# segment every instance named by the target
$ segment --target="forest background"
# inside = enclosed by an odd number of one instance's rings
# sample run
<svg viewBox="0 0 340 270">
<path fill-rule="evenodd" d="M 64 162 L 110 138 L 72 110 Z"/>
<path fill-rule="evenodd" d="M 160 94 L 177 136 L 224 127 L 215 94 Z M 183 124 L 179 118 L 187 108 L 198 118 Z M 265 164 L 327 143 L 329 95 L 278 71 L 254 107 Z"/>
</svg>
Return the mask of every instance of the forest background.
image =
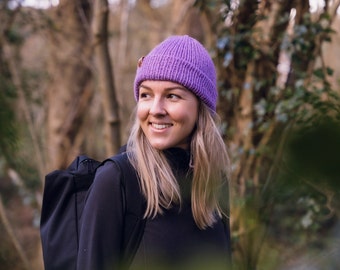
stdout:
<svg viewBox="0 0 340 270">
<path fill-rule="evenodd" d="M 126 141 L 135 104 L 132 92 L 137 61 L 155 45 L 171 34 L 188 34 L 200 40 L 211 54 L 218 72 L 219 98 L 218 110 L 221 120 L 221 130 L 232 158 L 231 187 L 231 222 L 234 269 L 336 269 L 340 267 L 339 181 L 340 169 L 340 104 L 339 100 L 340 84 L 340 20 L 338 12 L 340 0 L 319 1 L 320 5 L 312 7 L 310 1 L 242 0 L 237 1 L 205 0 L 138 0 L 134 1 L 80 0 L 60 0 L 44 10 L 23 6 L 22 1 L 4 0 L 0 2 L 0 229 L 0 269 L 43 269 L 39 225 L 44 175 L 54 169 L 65 168 L 76 155 L 83 153 L 100 160 L 112 155 Z"/>
</svg>

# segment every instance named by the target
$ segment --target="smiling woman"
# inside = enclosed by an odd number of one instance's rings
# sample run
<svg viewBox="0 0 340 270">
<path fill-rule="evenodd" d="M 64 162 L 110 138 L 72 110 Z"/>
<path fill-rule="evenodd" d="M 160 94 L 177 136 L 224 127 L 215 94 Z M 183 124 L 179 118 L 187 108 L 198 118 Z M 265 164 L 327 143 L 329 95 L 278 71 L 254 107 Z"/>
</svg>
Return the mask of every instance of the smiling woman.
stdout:
<svg viewBox="0 0 340 270">
<path fill-rule="evenodd" d="M 120 179 L 123 174 L 115 164 L 106 164 L 98 170 L 84 209 L 79 248 L 78 269 L 84 270 L 97 269 L 120 269 L 128 265 L 130 270 L 136 269 L 198 269 L 228 269 L 231 255 L 228 204 L 228 187 L 229 159 L 226 148 L 215 122 L 217 97 L 216 74 L 214 65 L 206 49 L 196 40 L 188 36 L 171 36 L 157 46 L 138 62 L 134 86 L 134 93 L 137 103 L 136 113 L 126 149 L 122 154 L 133 168 L 138 178 L 139 193 L 134 195 L 142 197 L 145 203 L 142 217 L 136 216 L 136 225 L 141 219 L 145 220 L 144 230 L 137 249 L 134 254 L 127 254 L 133 259 L 126 262 L 122 256 L 125 251 L 121 245 L 125 227 L 137 226 L 133 224 L 124 224 L 124 215 L 132 215 L 121 211 L 131 198 L 121 198 L 118 187 L 120 181 L 136 181 L 132 179 Z"/>
</svg>

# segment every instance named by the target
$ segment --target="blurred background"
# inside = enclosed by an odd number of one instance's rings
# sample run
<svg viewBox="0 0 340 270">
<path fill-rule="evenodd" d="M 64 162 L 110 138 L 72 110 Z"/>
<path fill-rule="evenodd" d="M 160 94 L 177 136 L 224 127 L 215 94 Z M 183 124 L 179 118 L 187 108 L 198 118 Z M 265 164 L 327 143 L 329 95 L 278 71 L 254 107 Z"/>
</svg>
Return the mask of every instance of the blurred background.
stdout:
<svg viewBox="0 0 340 270">
<path fill-rule="evenodd" d="M 41 202 L 45 175 L 52 170 L 65 168 L 79 154 L 85 154 L 100 160 L 112 155 L 126 142 L 135 105 L 133 94 L 133 82 L 138 59 L 169 35 L 188 34 L 199 40 L 209 51 L 216 65 L 219 93 L 218 113 L 221 119 L 221 130 L 232 159 L 231 186 L 231 222 L 234 269 L 340 269 L 340 237 L 339 211 L 340 171 L 340 33 L 339 0 L 304 0 L 286 1 L 264 0 L 157 0 L 35 0 L 1 0 L 0 5 L 0 232 L 0 270 L 43 269 L 39 229 Z"/>
</svg>

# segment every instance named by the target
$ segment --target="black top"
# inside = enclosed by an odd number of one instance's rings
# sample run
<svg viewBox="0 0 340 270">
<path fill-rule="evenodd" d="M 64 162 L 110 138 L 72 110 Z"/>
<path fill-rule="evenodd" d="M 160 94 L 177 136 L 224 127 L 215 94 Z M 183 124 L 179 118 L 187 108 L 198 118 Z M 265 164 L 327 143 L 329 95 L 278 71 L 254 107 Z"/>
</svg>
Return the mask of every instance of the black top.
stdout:
<svg viewBox="0 0 340 270">
<path fill-rule="evenodd" d="M 172 166 L 173 171 L 180 186 L 182 198 L 182 202 L 181 206 L 176 205 L 167 210 L 165 208 L 163 214 L 159 214 L 153 219 L 147 220 L 143 237 L 135 258 L 130 269 L 132 270 L 167 269 L 195 269 L 206 270 L 228 269 L 228 264 L 230 257 L 230 238 L 228 224 L 220 220 L 210 227 L 204 230 L 199 229 L 196 224 L 192 215 L 190 194 L 192 177 L 192 171 L 190 167 L 190 155 L 187 151 L 177 148 L 166 150 L 167 157 Z"/>
<path fill-rule="evenodd" d="M 181 189 L 182 201 L 181 206 L 176 205 L 169 209 L 164 209 L 164 213 L 146 221 L 144 234 L 139 248 L 130 268 L 132 270 L 175 269 L 228 269 L 228 264 L 230 257 L 230 236 L 228 224 L 220 220 L 212 226 L 202 231 L 197 227 L 193 218 L 191 208 L 190 194 L 192 175 L 192 171 L 189 165 L 191 155 L 186 151 L 176 147 L 165 152 Z M 114 164 L 108 162 L 98 171 L 87 204 L 91 206 L 84 210 L 84 217 L 86 221 L 81 234 L 78 264 L 78 269 L 87 270 L 118 269 L 121 255 L 120 247 L 122 232 L 123 217 L 122 208 L 122 198 L 119 192 L 118 177 L 122 175 Z"/>
</svg>

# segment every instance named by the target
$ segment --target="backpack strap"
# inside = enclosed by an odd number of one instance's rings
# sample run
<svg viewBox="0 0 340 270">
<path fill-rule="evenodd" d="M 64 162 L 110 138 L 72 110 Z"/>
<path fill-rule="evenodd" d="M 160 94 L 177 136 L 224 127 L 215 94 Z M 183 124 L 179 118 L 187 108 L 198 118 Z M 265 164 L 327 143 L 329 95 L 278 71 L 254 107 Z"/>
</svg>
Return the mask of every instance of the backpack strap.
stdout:
<svg viewBox="0 0 340 270">
<path fill-rule="evenodd" d="M 122 173 L 121 185 L 123 200 L 123 206 L 125 215 L 123 227 L 124 232 L 123 237 L 122 250 L 124 251 L 123 258 L 123 265 L 130 265 L 137 251 L 143 235 L 145 226 L 146 219 L 143 217 L 145 212 L 146 204 L 144 197 L 142 194 L 137 173 L 128 158 L 126 152 L 114 156 L 109 159 L 117 165 Z"/>
</svg>

